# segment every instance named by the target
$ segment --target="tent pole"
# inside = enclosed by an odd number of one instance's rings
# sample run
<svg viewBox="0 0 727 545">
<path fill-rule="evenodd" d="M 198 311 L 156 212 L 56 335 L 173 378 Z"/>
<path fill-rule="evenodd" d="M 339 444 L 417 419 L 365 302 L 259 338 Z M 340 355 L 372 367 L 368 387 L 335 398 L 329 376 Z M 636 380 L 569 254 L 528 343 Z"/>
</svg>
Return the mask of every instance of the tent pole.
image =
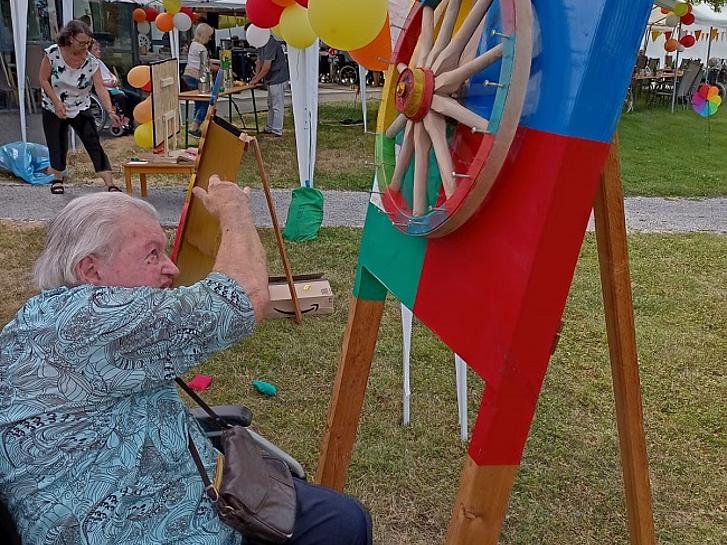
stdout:
<svg viewBox="0 0 727 545">
<path fill-rule="evenodd" d="M 672 67 L 674 72 L 673 89 L 672 97 L 671 112 L 674 113 L 675 109 L 677 90 L 678 71 L 680 52 L 678 48 L 676 51 L 675 63 L 673 67 Z M 677 28 L 677 41 L 681 40 L 681 30 L 682 26 L 680 22 Z"/>
</svg>

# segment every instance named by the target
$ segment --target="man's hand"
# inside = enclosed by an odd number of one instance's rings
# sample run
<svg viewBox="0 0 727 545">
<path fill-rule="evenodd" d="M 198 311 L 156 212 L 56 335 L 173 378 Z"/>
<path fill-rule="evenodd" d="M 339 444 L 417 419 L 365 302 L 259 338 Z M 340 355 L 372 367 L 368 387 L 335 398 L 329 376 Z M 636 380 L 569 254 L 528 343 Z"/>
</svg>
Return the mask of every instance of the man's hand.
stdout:
<svg viewBox="0 0 727 545">
<path fill-rule="evenodd" d="M 240 206 L 249 209 L 249 200 L 250 188 L 246 187 L 242 189 L 234 183 L 220 180 L 219 176 L 214 175 L 210 177 L 207 190 L 198 186 L 193 188 L 193 193 L 203 204 L 208 211 L 222 222 L 228 212 L 240 216 Z"/>
</svg>

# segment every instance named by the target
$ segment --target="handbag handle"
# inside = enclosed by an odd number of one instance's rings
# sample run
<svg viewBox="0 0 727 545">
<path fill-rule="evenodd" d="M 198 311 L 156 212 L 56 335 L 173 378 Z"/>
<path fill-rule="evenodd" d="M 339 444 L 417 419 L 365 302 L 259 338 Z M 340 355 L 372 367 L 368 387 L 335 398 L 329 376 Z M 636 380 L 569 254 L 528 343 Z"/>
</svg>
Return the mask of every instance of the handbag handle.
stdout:
<svg viewBox="0 0 727 545">
<path fill-rule="evenodd" d="M 208 414 L 221 430 L 229 429 L 233 426 L 225 421 L 208 405 L 182 380 L 178 376 L 175 380 L 178 385 Z"/>
</svg>

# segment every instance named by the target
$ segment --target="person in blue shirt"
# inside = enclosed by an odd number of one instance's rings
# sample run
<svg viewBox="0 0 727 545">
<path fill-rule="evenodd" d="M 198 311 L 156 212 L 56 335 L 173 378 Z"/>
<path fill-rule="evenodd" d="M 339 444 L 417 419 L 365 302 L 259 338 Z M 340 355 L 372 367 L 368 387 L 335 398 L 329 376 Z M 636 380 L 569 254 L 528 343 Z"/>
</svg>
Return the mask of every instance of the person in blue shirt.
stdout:
<svg viewBox="0 0 727 545">
<path fill-rule="evenodd" d="M 248 191 L 212 176 L 207 190 L 195 187 L 195 194 L 220 223 L 222 235 L 213 273 L 191 286 L 171 288 L 178 269 L 166 254 L 167 240 L 153 206 L 121 193 L 96 193 L 72 200 L 49 225 L 45 247 L 33 270 L 41 293 L 28 301 L 0 334 L 0 499 L 7 507 L 24 544 L 143 545 L 172 544 L 205 545 L 239 545 L 244 537 L 222 522 L 209 498 L 186 445 L 189 433 L 210 473 L 217 453 L 179 397 L 173 379 L 252 333 L 269 301 L 265 255 L 250 214 Z M 371 520 L 356 500 L 296 479 L 297 513 L 291 545 L 336 544 L 371 544 Z"/>
</svg>

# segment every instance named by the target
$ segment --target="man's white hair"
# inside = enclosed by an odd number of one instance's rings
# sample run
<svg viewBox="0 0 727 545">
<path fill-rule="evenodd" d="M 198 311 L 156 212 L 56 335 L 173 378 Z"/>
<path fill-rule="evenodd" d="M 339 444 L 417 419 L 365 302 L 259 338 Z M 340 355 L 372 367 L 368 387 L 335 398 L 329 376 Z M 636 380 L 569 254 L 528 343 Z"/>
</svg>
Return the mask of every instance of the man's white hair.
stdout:
<svg viewBox="0 0 727 545">
<path fill-rule="evenodd" d="M 114 193 L 95 193 L 74 199 L 50 222 L 44 249 L 33 267 L 33 273 L 36 284 L 42 290 L 53 289 L 63 286 L 72 287 L 80 284 L 75 272 L 76 267 L 82 259 L 92 254 L 108 260 L 123 239 L 122 220 L 132 214 L 143 213 L 158 222 L 159 216 L 155 208 L 147 202 L 115 191 Z"/>
</svg>

